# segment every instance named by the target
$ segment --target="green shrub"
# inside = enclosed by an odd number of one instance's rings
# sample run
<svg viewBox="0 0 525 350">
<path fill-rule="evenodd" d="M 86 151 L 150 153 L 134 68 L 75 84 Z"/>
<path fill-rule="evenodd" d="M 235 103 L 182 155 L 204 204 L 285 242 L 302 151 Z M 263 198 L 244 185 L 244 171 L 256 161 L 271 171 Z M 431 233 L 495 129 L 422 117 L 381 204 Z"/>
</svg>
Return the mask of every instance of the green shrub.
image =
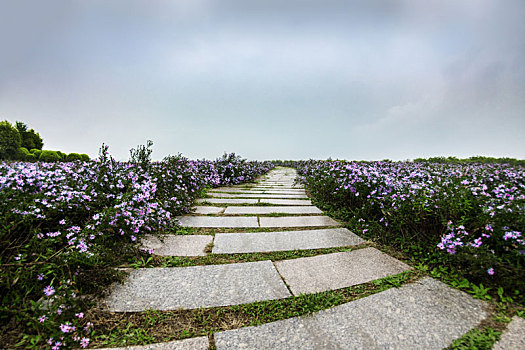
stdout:
<svg viewBox="0 0 525 350">
<path fill-rule="evenodd" d="M 70 162 L 74 161 L 78 161 L 82 160 L 82 156 L 80 154 L 76 153 L 71 153 L 67 155 L 66 160 L 66 161 Z"/>
<path fill-rule="evenodd" d="M 27 125 L 22 122 L 17 121 L 15 126 L 19 133 L 21 137 L 21 146 L 30 149 L 37 149 L 41 150 L 43 146 L 43 141 L 40 135 L 32 129 L 28 129 Z"/>
<path fill-rule="evenodd" d="M 36 154 L 28 153 L 25 160 L 29 162 L 35 162 L 37 161 L 37 157 L 34 155 Z"/>
<path fill-rule="evenodd" d="M 67 154 L 60 151 L 56 151 L 57 155 L 58 154 L 60 158 L 60 160 L 65 161 L 66 161 L 67 157 Z"/>
<path fill-rule="evenodd" d="M 8 121 L 0 121 L 0 159 L 4 159 L 11 160 L 15 159 L 18 155 L 18 150 L 21 145 L 21 137 L 17 129 L 12 126 Z"/>
<path fill-rule="evenodd" d="M 40 155 L 42 152 L 42 150 L 36 149 L 31 149 L 30 152 L 31 153 L 35 155 L 36 159 L 39 159 Z"/>
<path fill-rule="evenodd" d="M 39 161 L 46 162 L 56 162 L 61 160 L 61 158 L 59 154 L 55 151 L 46 150 L 42 150 L 41 153 L 39 157 Z"/>
<path fill-rule="evenodd" d="M 84 154 L 80 154 L 82 162 L 83 161 L 88 162 L 92 159 L 88 156 L 90 155 Z"/>
<path fill-rule="evenodd" d="M 25 161 L 29 160 L 28 159 L 28 157 L 31 153 L 24 147 L 20 147 L 19 149 L 18 147 L 17 153 L 16 160 Z"/>
</svg>

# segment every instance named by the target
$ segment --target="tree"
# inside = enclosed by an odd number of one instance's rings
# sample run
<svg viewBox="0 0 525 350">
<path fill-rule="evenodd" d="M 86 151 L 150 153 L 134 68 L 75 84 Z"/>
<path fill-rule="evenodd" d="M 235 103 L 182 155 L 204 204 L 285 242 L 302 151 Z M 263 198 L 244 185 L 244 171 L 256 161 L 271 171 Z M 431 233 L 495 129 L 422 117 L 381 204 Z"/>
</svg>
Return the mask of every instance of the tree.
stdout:
<svg viewBox="0 0 525 350">
<path fill-rule="evenodd" d="M 43 146 L 43 141 L 40 135 L 32 129 L 28 129 L 27 125 L 23 122 L 17 121 L 15 125 L 21 137 L 21 146 L 26 148 L 30 150 L 31 149 L 37 149 L 42 150 Z"/>
<path fill-rule="evenodd" d="M 15 159 L 17 155 L 18 149 L 21 145 L 21 138 L 20 134 L 16 128 L 11 125 L 8 121 L 0 121 L 0 159 L 4 159 L 11 160 Z"/>
</svg>

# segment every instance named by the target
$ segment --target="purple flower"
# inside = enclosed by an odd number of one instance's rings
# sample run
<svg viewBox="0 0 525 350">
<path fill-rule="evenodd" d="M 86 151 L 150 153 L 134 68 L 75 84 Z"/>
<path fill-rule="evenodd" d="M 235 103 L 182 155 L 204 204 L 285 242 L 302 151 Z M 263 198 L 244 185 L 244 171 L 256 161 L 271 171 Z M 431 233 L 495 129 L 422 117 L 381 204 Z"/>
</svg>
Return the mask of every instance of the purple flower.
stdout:
<svg viewBox="0 0 525 350">
<path fill-rule="evenodd" d="M 48 286 L 44 288 L 44 293 L 46 296 L 50 296 L 54 294 L 55 293 L 55 289 L 51 286 Z"/>
<path fill-rule="evenodd" d="M 37 277 L 38 280 L 41 281 L 44 279 L 44 274 L 39 274 Z"/>
<path fill-rule="evenodd" d="M 41 323 L 44 323 L 48 318 L 48 317 L 44 315 L 42 316 L 37 320 Z"/>
<path fill-rule="evenodd" d="M 494 273 L 495 273 L 493 268 L 489 268 L 487 271 L 488 274 L 490 275 L 494 275 Z"/>
<path fill-rule="evenodd" d="M 88 345 L 90 341 L 90 339 L 85 337 L 80 340 L 80 345 L 82 348 L 86 348 Z"/>
</svg>

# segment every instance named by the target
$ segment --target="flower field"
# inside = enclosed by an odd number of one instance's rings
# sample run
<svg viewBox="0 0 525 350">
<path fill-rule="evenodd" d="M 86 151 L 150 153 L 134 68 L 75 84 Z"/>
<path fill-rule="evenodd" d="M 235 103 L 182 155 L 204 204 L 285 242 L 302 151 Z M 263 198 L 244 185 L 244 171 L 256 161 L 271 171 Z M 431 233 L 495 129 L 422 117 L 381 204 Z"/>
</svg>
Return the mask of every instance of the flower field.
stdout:
<svg viewBox="0 0 525 350">
<path fill-rule="evenodd" d="M 137 251 L 137 238 L 146 233 L 160 233 L 174 228 L 173 216 L 187 213 L 196 197 L 207 188 L 250 181 L 274 167 L 270 162 L 250 162 L 232 154 L 213 161 L 201 160 L 195 161 L 179 156 L 166 157 L 163 161 L 150 163 L 117 162 L 109 155 L 107 147 L 103 147 L 97 160 L 88 162 L 44 163 L 0 162 L 0 199 L 2 204 L 0 218 L 0 290 L 1 300 L 0 325 L 4 339 L 16 339 L 17 347 L 40 347 L 46 343 L 53 349 L 88 346 L 93 325 L 84 321 L 90 299 L 83 296 L 99 293 L 119 276 L 112 267 L 113 260 Z M 0 349 L 9 346 L 0 340 Z"/>
<path fill-rule="evenodd" d="M 369 239 L 407 251 L 420 261 L 443 270 L 455 271 L 472 282 L 502 288 L 506 291 L 525 295 L 525 238 L 523 233 L 525 229 L 525 167 L 500 164 L 443 164 L 427 162 L 372 162 L 312 161 L 286 163 L 297 168 L 305 185 L 318 204 L 338 218 L 348 222 L 355 232 Z"/>
</svg>

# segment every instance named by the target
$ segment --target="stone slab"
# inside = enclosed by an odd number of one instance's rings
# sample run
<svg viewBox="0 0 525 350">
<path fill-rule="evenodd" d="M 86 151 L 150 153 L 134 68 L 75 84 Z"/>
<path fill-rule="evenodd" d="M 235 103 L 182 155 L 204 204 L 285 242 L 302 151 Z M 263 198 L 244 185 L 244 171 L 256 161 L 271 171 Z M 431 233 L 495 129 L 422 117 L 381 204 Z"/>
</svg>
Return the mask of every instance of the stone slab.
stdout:
<svg viewBox="0 0 525 350">
<path fill-rule="evenodd" d="M 298 349 L 305 350 L 330 349 L 360 350 L 365 349 L 423 349 L 436 350 L 446 348 L 456 339 L 473 328 L 487 316 L 484 302 L 477 300 L 438 281 L 428 278 L 424 278 L 418 282 L 389 290 L 304 317 L 298 317 L 257 326 L 216 333 L 214 337 L 217 350 L 233 349 L 284 350 Z"/>
<path fill-rule="evenodd" d="M 195 209 L 194 213 L 197 214 L 201 214 L 205 215 L 210 214 L 220 214 L 226 209 L 222 207 L 204 206 L 197 206 Z"/>
<path fill-rule="evenodd" d="M 203 336 L 201 337 L 191 338 L 169 342 L 152 344 L 140 346 L 133 346 L 117 348 L 105 348 L 100 350 L 207 350 L 209 347 L 209 342 L 208 337 Z"/>
<path fill-rule="evenodd" d="M 207 194 L 212 197 L 235 198 L 277 198 L 292 199 L 309 198 L 304 194 L 263 194 L 241 193 L 235 194 L 231 193 L 225 193 L 213 192 Z"/>
<path fill-rule="evenodd" d="M 234 206 L 232 207 L 227 207 L 223 214 L 227 215 L 236 214 L 269 214 L 273 213 L 296 214 L 320 214 L 323 212 L 315 206 L 255 206 Z"/>
<path fill-rule="evenodd" d="M 245 233 L 226 233 L 216 234 L 212 253 L 217 254 L 249 253 L 256 252 L 264 252 L 294 250 L 315 249 L 357 245 L 365 242 L 365 241 L 347 229 L 341 228 L 335 229 L 308 230 L 300 231 L 267 232 Z"/>
<path fill-rule="evenodd" d="M 493 350 L 521 350 L 525 349 L 525 319 L 518 316 L 515 316 L 507 327 L 506 331 L 504 331 L 502 335 L 500 340 L 494 344 Z"/>
<path fill-rule="evenodd" d="M 141 242 L 143 247 L 147 249 L 154 249 L 154 254 L 161 256 L 205 256 L 206 254 L 204 251 L 209 244 L 213 242 L 213 236 L 207 235 L 163 235 L 158 238 L 158 237 L 151 235 L 145 235 Z"/>
<path fill-rule="evenodd" d="M 238 227 L 259 227 L 257 217 L 236 217 L 232 216 L 228 217 L 219 217 L 197 216 L 185 216 L 176 218 L 180 221 L 180 225 L 184 227 L 216 228 L 227 227 L 235 228 Z"/>
<path fill-rule="evenodd" d="M 258 301 L 278 299 L 289 297 L 290 294 L 271 261 L 265 261 L 219 265 L 197 266 L 173 268 L 146 268 L 133 270 L 124 284 L 115 286 L 113 292 L 106 302 L 111 312 L 132 312 L 150 310 L 162 310 L 191 309 L 203 307 L 210 307 L 234 305 Z"/>
<path fill-rule="evenodd" d="M 289 217 L 260 217 L 260 227 L 305 227 L 328 226 L 335 226 L 340 225 L 338 222 L 326 216 L 291 216 Z"/>
<path fill-rule="evenodd" d="M 275 263 L 277 269 L 288 285 L 294 295 L 313 293 L 338 289 L 360 284 L 392 275 L 398 274 L 409 269 L 409 266 L 390 256 L 374 248 L 365 248 L 353 251 L 336 253 L 311 257 L 279 261 Z"/>
<path fill-rule="evenodd" d="M 214 204 L 256 204 L 258 203 L 258 199 L 252 199 L 246 198 L 247 199 L 226 198 L 204 198 L 202 199 L 198 199 L 197 198 L 196 203 L 201 203 L 206 202 Z"/>
<path fill-rule="evenodd" d="M 306 199 L 302 200 L 303 199 L 267 199 L 263 198 L 258 202 L 263 203 L 275 205 L 285 205 L 300 206 L 304 205 L 309 206 L 313 205 L 311 201 Z"/>
</svg>

